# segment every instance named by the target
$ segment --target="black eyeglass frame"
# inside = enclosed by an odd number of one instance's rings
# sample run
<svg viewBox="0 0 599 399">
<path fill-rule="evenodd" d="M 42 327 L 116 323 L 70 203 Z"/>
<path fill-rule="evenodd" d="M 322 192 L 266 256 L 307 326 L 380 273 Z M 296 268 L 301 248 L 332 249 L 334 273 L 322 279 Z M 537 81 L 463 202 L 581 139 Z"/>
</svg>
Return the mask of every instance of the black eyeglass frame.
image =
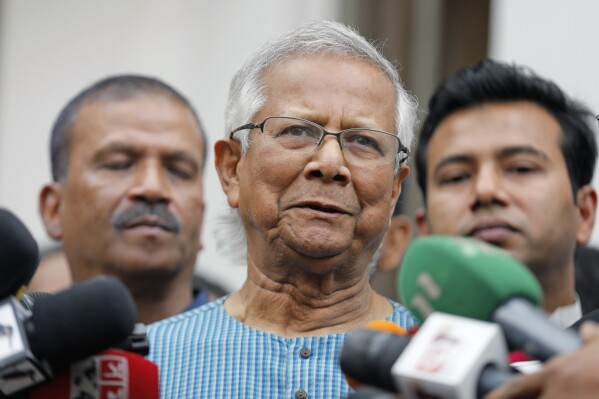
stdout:
<svg viewBox="0 0 599 399">
<path fill-rule="evenodd" d="M 403 153 L 406 157 L 401 158 L 398 163 L 401 164 L 409 158 L 410 154 L 409 148 L 403 145 L 401 141 L 397 135 L 383 131 L 367 128 L 352 128 L 343 130 L 339 132 L 329 132 L 321 126 L 311 121 L 301 118 L 282 116 L 271 116 L 266 118 L 260 123 L 249 123 L 241 126 L 235 129 L 230 133 L 229 138 L 237 140 L 234 134 L 243 130 L 251 130 L 259 128 L 262 133 L 264 133 L 264 127 L 267 120 L 275 118 L 283 118 L 295 120 L 317 127 L 323 131 L 323 134 L 317 142 L 315 148 L 320 146 L 325 137 L 328 135 L 336 136 L 342 148 L 343 148 L 340 137 L 341 134 L 347 132 L 365 130 L 383 134 L 390 136 L 396 139 L 398 143 L 398 150 L 396 155 Z"/>
</svg>

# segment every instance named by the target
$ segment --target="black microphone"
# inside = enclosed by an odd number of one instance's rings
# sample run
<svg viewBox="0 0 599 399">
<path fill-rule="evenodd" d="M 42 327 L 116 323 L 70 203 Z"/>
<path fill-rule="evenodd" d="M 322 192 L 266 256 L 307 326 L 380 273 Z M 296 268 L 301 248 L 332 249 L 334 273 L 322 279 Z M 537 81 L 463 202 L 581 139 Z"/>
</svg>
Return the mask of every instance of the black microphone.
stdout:
<svg viewBox="0 0 599 399">
<path fill-rule="evenodd" d="M 393 366 L 409 343 L 409 338 L 404 335 L 400 335 L 368 329 L 358 329 L 346 338 L 342 347 L 340 358 L 340 364 L 344 373 L 355 381 L 378 387 L 393 392 L 397 391 L 396 383 L 391 371 Z"/>
<path fill-rule="evenodd" d="M 22 222 L 8 210 L 0 208 L 0 300 L 4 299 L 12 295 L 16 295 L 22 287 L 28 284 L 36 271 L 39 261 L 39 250 L 36 241 Z"/>
<path fill-rule="evenodd" d="M 52 295 L 51 293 L 34 291 L 25 291 L 22 295 L 19 302 L 26 310 L 32 311 L 34 306 L 37 301 L 41 299 L 46 298 Z"/>
<path fill-rule="evenodd" d="M 37 301 L 32 312 L 25 309 L 13 296 L 0 303 L 0 392 L 5 395 L 11 395 L 50 379 L 52 375 L 51 368 L 69 364 L 98 353 L 127 338 L 134 328 L 136 317 L 135 307 L 130 294 L 123 284 L 115 278 L 101 277 L 75 285 L 68 289 Z"/>
<path fill-rule="evenodd" d="M 592 321 L 598 323 L 599 323 L 599 309 L 595 309 L 595 310 L 583 316 L 578 320 L 567 328 L 575 331 L 579 333 L 580 327 L 585 321 Z"/>
<path fill-rule="evenodd" d="M 111 349 L 117 349 L 138 354 L 142 356 L 147 356 L 149 353 L 149 343 L 146 325 L 142 323 L 136 323 L 134 328 L 130 335 L 124 340 L 112 346 Z M 35 304 L 52 296 L 52 293 L 33 291 L 25 291 L 20 300 L 20 304 L 28 310 L 33 311 Z"/>
</svg>

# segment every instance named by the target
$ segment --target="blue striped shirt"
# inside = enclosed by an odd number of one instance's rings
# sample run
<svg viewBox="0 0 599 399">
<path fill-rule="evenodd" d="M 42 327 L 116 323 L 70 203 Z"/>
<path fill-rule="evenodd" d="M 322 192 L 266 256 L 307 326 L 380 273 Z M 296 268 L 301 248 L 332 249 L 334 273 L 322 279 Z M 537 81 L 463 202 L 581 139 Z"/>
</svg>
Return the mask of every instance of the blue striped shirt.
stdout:
<svg viewBox="0 0 599 399">
<path fill-rule="evenodd" d="M 286 338 L 252 328 L 236 320 L 225 311 L 223 304 L 226 297 L 151 325 L 148 330 L 151 350 L 148 358 L 158 365 L 160 373 L 161 398 L 286 398 L 290 399 L 313 398 L 345 398 L 351 391 L 339 366 L 339 357 L 345 334 Z M 394 310 L 386 319 L 406 328 L 415 323 L 409 311 L 397 303 L 391 301 Z"/>
</svg>

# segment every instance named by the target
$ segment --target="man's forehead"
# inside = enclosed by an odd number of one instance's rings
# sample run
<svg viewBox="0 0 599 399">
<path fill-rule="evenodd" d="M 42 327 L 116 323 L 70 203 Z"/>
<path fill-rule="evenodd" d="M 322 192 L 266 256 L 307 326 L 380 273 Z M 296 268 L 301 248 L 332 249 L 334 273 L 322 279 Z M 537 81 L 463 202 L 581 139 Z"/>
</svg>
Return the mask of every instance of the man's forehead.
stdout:
<svg viewBox="0 0 599 399">
<path fill-rule="evenodd" d="M 437 152 L 449 152 L 460 149 L 476 151 L 486 148 L 498 153 L 506 151 L 511 147 L 518 147 L 525 146 L 548 149 L 552 147 L 559 150 L 562 131 L 558 121 L 553 116 L 536 104 L 525 102 L 515 102 L 511 103 L 486 104 L 457 111 L 444 118 L 434 131 L 428 146 L 429 150 L 433 149 Z"/>
<path fill-rule="evenodd" d="M 74 120 L 74 125 L 81 124 L 128 123 L 135 121 L 139 123 L 147 122 L 148 127 L 160 128 L 163 124 L 167 126 L 176 125 L 185 125 L 195 130 L 200 134 L 200 128 L 197 123 L 191 110 L 184 104 L 174 99 L 162 96 L 157 96 L 143 97 L 137 96 L 129 98 L 110 101 L 92 101 L 83 103 Z"/>
<path fill-rule="evenodd" d="M 290 58 L 281 63 L 270 66 L 262 76 L 265 101 L 258 114 L 263 117 L 277 115 L 300 117 L 324 125 L 329 122 L 332 114 L 341 113 L 343 128 L 358 127 L 366 127 L 395 132 L 395 119 L 396 93 L 390 78 L 376 65 L 363 59 L 347 55 L 326 54 L 322 55 L 303 55 L 296 58 Z M 385 126 L 380 126 L 383 121 Z"/>
<path fill-rule="evenodd" d="M 126 142 L 135 139 L 133 133 L 142 138 L 174 146 L 188 146 L 190 151 L 194 148 L 202 149 L 205 144 L 197 122 L 187 107 L 179 102 L 152 98 L 146 99 L 133 98 L 125 100 L 92 102 L 83 104 L 71 128 L 70 147 L 75 146 L 79 143 L 89 143 L 94 142 L 102 146 L 115 142 Z"/>
</svg>

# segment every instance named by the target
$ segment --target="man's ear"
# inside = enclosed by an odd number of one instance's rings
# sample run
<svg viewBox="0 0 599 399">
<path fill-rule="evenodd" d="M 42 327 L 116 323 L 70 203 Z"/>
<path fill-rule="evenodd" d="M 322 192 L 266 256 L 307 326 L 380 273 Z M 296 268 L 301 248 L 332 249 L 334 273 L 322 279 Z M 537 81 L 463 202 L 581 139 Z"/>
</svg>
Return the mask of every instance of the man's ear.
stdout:
<svg viewBox="0 0 599 399">
<path fill-rule="evenodd" d="M 412 232 L 412 228 L 409 217 L 402 215 L 396 215 L 391 218 L 389 227 L 383 239 L 381 253 L 377 263 L 377 271 L 388 272 L 395 270 L 398 266 L 407 246 L 411 240 Z"/>
<path fill-rule="evenodd" d="M 395 205 L 398 200 L 401 193 L 402 187 L 402 183 L 410 173 L 410 168 L 407 166 L 401 166 L 397 174 L 394 176 L 392 192 L 392 198 L 393 202 L 392 203 L 391 210 L 393 210 Z"/>
<path fill-rule="evenodd" d="M 229 205 L 234 208 L 238 208 L 239 204 L 239 193 L 240 189 L 239 184 L 239 178 L 237 170 L 238 165 L 241 159 L 241 148 L 238 142 L 231 140 L 219 140 L 214 144 L 215 158 L 215 164 L 222 187 L 227 197 Z"/>
<path fill-rule="evenodd" d="M 63 229 L 60 217 L 60 209 L 62 202 L 62 193 L 63 187 L 61 183 L 55 182 L 43 187 L 39 195 L 39 211 L 48 234 L 52 238 L 56 240 L 61 240 L 63 235 Z"/>
<path fill-rule="evenodd" d="M 597 203 L 597 193 L 591 185 L 585 185 L 578 190 L 577 195 L 577 234 L 576 232 L 577 243 L 581 244 L 585 244 L 590 240 L 592 233 L 595 219 Z"/>
<path fill-rule="evenodd" d="M 428 222 L 425 208 L 418 208 L 415 213 L 415 216 L 414 216 L 417 227 L 420 235 L 425 236 L 430 234 Z"/>
</svg>

